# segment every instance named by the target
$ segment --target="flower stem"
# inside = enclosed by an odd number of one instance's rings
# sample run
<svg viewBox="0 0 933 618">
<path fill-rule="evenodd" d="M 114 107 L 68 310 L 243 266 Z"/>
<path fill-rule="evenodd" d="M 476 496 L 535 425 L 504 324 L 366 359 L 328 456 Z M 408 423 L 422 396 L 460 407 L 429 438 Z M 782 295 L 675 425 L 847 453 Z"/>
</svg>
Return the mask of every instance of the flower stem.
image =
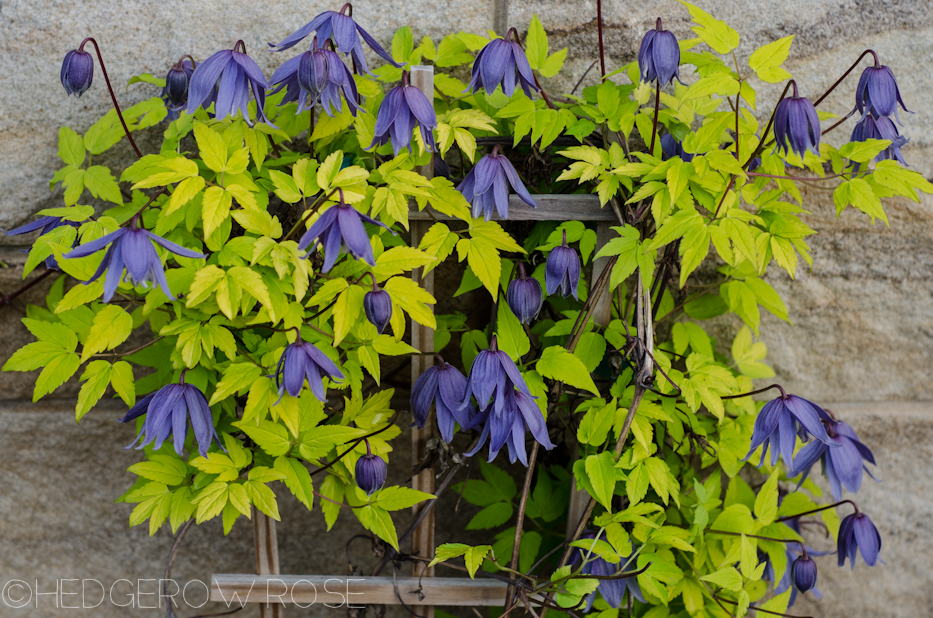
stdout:
<svg viewBox="0 0 933 618">
<path fill-rule="evenodd" d="M 838 502 L 815 509 L 790 516 L 787 516 L 776 519 L 775 522 L 781 522 L 812 514 L 835 507 L 847 503 L 852 505 L 855 511 L 855 514 L 859 514 L 859 510 L 857 504 L 850 500 L 843 500 Z"/>
<path fill-rule="evenodd" d="M 398 410 L 387 424 L 383 428 L 367 434 L 357 439 L 344 451 L 335 458 L 327 463 L 323 466 L 309 473 L 310 477 L 325 471 L 334 465 L 355 449 L 358 444 L 387 430 L 392 427 L 399 414 Z"/>
<path fill-rule="evenodd" d="M 539 449 L 539 443 L 535 440 L 529 457 L 517 514 L 513 548 L 511 559 L 510 568 L 513 572 L 518 568 L 521 540 L 527 503 L 530 492 L 532 478 L 534 473 L 537 456 Z M 506 604 L 512 595 L 512 585 L 507 588 Z"/>
<path fill-rule="evenodd" d="M 806 551 L 803 543 L 792 539 L 781 539 L 770 537 L 761 536 L 749 534 L 744 534 L 745 537 L 787 544 L 793 544 L 795 543 L 800 545 L 803 555 L 806 556 Z M 708 533 L 725 535 L 738 537 L 743 536 L 743 533 L 738 533 L 734 532 L 709 529 Z"/>
<path fill-rule="evenodd" d="M 142 154 L 131 135 L 122 113 L 111 84 L 98 44 L 94 38 L 88 37 L 79 45 L 79 51 L 82 51 L 86 43 L 91 42 L 95 48 L 102 72 L 112 100 L 115 109 L 120 120 L 126 135 L 135 152 L 141 160 Z"/>
<path fill-rule="evenodd" d="M 871 54 L 874 58 L 876 67 L 879 65 L 877 54 L 872 49 L 867 49 L 857 59 L 842 75 L 836 82 L 831 85 L 829 89 L 820 96 L 817 100 L 813 102 L 814 107 L 818 106 L 833 90 L 840 85 L 843 80 L 854 70 L 866 55 Z"/>
<path fill-rule="evenodd" d="M 658 128 L 658 127 L 660 92 L 660 84 L 659 80 L 656 80 L 656 86 L 654 110 L 652 134 L 651 144 L 649 150 L 650 155 L 654 156 L 654 150 Z"/>
<path fill-rule="evenodd" d="M 760 607 L 749 604 L 748 609 L 753 609 L 753 610 L 771 615 L 781 616 L 787 618 L 813 618 L 810 616 L 796 616 L 771 610 L 764 609 Z M 727 599 L 716 594 L 714 594 L 714 599 L 718 601 L 723 601 L 733 605 L 738 605 L 738 602 Z"/>
<path fill-rule="evenodd" d="M 597 5 L 597 21 L 598 43 L 600 68 L 601 76 L 605 79 L 606 73 L 605 56 L 603 34 L 602 5 L 602 0 L 597 0 L 596 7 Z"/>
<path fill-rule="evenodd" d="M 722 399 L 735 399 L 750 396 L 764 392 L 773 389 L 777 389 L 781 392 L 781 396 L 785 398 L 787 397 L 786 393 L 781 385 L 777 384 L 773 384 L 766 387 L 752 391 L 744 393 L 733 395 L 719 397 Z"/>
</svg>

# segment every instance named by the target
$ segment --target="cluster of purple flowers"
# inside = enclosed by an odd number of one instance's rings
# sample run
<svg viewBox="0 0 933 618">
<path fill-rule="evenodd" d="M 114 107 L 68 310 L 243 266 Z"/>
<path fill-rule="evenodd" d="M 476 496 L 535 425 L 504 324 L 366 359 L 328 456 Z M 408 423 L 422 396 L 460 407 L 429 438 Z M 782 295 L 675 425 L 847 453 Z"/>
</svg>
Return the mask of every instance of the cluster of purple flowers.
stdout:
<svg viewBox="0 0 933 618">
<path fill-rule="evenodd" d="M 856 142 L 871 139 L 889 140 L 891 144 L 876 156 L 875 161 L 891 159 L 907 165 L 899 149 L 909 141 L 900 135 L 895 122 L 891 120 L 892 115 L 900 123 L 897 113 L 898 104 L 910 114 L 903 102 L 893 71 L 887 66 L 880 64 L 877 55 L 873 55 L 875 63 L 863 71 L 856 89 L 855 98 L 855 110 L 862 114 L 852 133 L 850 140 Z"/>
</svg>

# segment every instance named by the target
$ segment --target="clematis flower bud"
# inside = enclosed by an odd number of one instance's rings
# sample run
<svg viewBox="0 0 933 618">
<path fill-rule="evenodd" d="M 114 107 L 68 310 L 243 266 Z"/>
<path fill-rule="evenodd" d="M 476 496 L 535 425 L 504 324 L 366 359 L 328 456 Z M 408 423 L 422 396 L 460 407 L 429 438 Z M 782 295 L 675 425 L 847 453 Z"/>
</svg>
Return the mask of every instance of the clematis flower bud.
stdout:
<svg viewBox="0 0 933 618">
<path fill-rule="evenodd" d="M 774 131 L 777 148 L 786 152 L 790 149 L 802 158 L 808 149 L 818 156 L 821 133 L 820 121 L 814 106 L 808 98 L 798 96 L 798 89 L 796 83 L 792 81 L 793 89 L 793 96 L 780 100 L 774 112 Z"/>
<path fill-rule="evenodd" d="M 638 55 L 638 62 L 642 81 L 649 82 L 657 79 L 661 86 L 672 83 L 675 77 L 680 81 L 679 74 L 679 67 L 681 55 L 678 41 L 673 33 L 663 29 L 661 19 L 657 18 L 656 29 L 649 30 L 643 38 Z"/>
<path fill-rule="evenodd" d="M 815 587 L 817 579 L 817 567 L 815 561 L 805 553 L 793 561 L 791 568 L 794 584 L 801 593 L 805 593 Z"/>
<path fill-rule="evenodd" d="M 866 68 L 861 75 L 856 91 L 856 109 L 864 116 L 870 113 L 874 118 L 896 116 L 898 102 L 903 110 L 911 113 L 903 103 L 893 71 L 887 66 L 879 64 L 876 56 L 874 66 Z"/>
<path fill-rule="evenodd" d="M 61 68 L 61 82 L 68 94 L 79 97 L 90 88 L 93 80 L 93 59 L 90 53 L 80 49 L 67 52 Z"/>
<path fill-rule="evenodd" d="M 524 263 L 519 263 L 519 276 L 510 282 L 507 292 L 507 301 L 510 308 L 522 324 L 529 324 L 538 316 L 543 304 L 543 293 L 539 282 L 532 277 L 526 276 Z"/>
<path fill-rule="evenodd" d="M 358 459 L 355 468 L 355 479 L 357 486 L 361 489 L 369 496 L 382 488 L 385 483 L 387 474 L 387 466 L 385 461 L 381 458 L 372 454 L 369 442 L 366 439 L 367 454 Z"/>
<path fill-rule="evenodd" d="M 166 102 L 166 106 L 171 110 L 176 111 L 186 106 L 188 98 L 188 92 L 190 80 L 195 68 L 193 62 L 187 57 L 180 60 L 170 68 L 166 76 L 166 83 L 163 92 L 163 97 Z"/>
<path fill-rule="evenodd" d="M 561 245 L 551 250 L 546 262 L 545 278 L 547 293 L 552 294 L 559 290 L 561 295 L 565 298 L 572 295 L 576 300 L 581 268 L 580 258 L 575 251 L 567 245 L 566 230 L 563 231 L 563 241 Z"/>
<path fill-rule="evenodd" d="M 374 281 L 372 290 L 366 293 L 363 300 L 364 310 L 368 320 L 377 328 L 379 334 L 382 334 L 392 317 L 392 300 L 389 294 L 385 290 L 381 290 Z"/>
<path fill-rule="evenodd" d="M 840 525 L 837 540 L 837 550 L 838 564 L 841 568 L 848 557 L 853 570 L 857 553 L 860 549 L 864 562 L 869 566 L 875 566 L 879 559 L 878 555 L 882 544 L 881 538 L 876 527 L 864 513 L 857 512 L 844 518 Z"/>
</svg>

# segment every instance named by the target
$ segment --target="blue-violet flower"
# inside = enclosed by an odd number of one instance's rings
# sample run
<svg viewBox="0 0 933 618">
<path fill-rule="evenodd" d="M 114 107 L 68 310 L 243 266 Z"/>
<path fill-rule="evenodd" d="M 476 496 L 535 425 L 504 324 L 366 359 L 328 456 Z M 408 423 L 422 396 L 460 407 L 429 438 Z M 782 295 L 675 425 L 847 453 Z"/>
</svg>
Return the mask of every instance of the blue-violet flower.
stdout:
<svg viewBox="0 0 933 618">
<path fill-rule="evenodd" d="M 519 262 L 518 266 L 519 274 L 509 284 L 507 291 L 507 301 L 510 308 L 522 324 L 530 324 L 538 315 L 543 305 L 543 293 L 540 283 L 533 277 L 527 276 L 524 263 Z"/>
<path fill-rule="evenodd" d="M 504 39 L 494 39 L 484 46 L 477 56 L 472 67 L 471 81 L 465 92 L 475 92 L 481 87 L 491 95 L 500 85 L 505 95 L 511 97 L 514 91 L 517 80 L 526 95 L 531 98 L 533 91 L 538 91 L 533 74 L 526 55 L 520 44 L 508 40 L 515 29 L 511 29 Z"/>
<path fill-rule="evenodd" d="M 774 131 L 776 143 L 776 149 L 782 150 L 786 153 L 790 149 L 802 158 L 808 149 L 818 156 L 821 133 L 820 121 L 814 106 L 808 98 L 798 96 L 798 89 L 796 83 L 792 81 L 793 89 L 793 96 L 782 99 L 778 104 L 774 113 Z"/>
<path fill-rule="evenodd" d="M 146 414 L 141 430 L 135 441 L 125 448 L 130 448 L 140 441 L 139 449 L 154 442 L 153 449 L 158 450 L 170 434 L 173 435 L 174 449 L 178 455 L 182 455 L 189 421 L 194 434 L 200 455 L 205 458 L 213 438 L 224 452 L 225 451 L 214 428 L 212 414 L 206 398 L 198 387 L 183 383 L 177 384 L 170 384 L 138 401 L 120 422 L 126 423 Z"/>
<path fill-rule="evenodd" d="M 532 208 L 536 208 L 536 203 L 520 179 L 515 169 L 506 156 L 498 154 L 499 145 L 495 145 L 492 153 L 483 157 L 470 171 L 457 188 L 468 202 L 472 204 L 472 216 L 477 219 L 481 213 L 487 221 L 492 219 L 495 212 L 498 212 L 499 219 L 508 219 L 509 185 L 513 188 L 519 197 Z"/>
<path fill-rule="evenodd" d="M 320 102 L 324 112 L 332 117 L 342 111 L 342 103 L 341 92 L 346 101 L 351 114 L 355 116 L 360 108 L 357 101 L 358 93 L 353 75 L 335 52 L 317 47 L 317 37 L 315 37 L 311 49 L 301 55 L 286 61 L 273 75 L 269 85 L 277 87 L 269 94 L 275 94 L 285 88 L 286 92 L 280 106 L 298 100 L 298 114 Z"/>
<path fill-rule="evenodd" d="M 428 368 L 419 377 L 412 388 L 410 401 L 412 414 L 419 429 L 425 427 L 433 403 L 441 438 L 448 443 L 452 442 L 456 424 L 459 423 L 462 429 L 470 426 L 476 410 L 470 400 L 465 409 L 459 405 L 467 386 L 467 380 L 459 370 L 439 357 L 439 363 Z"/>
<path fill-rule="evenodd" d="M 55 229 L 64 226 L 78 227 L 79 223 L 64 220 L 60 217 L 50 216 L 44 216 L 32 222 L 5 232 L 6 236 L 14 236 L 29 233 L 37 230 L 42 229 L 40 236 L 46 235 Z M 45 264 L 48 269 L 56 270 L 60 270 L 57 260 L 54 255 L 50 255 L 45 260 Z M 23 251 L 28 253 L 28 250 Z"/>
<path fill-rule="evenodd" d="M 326 397 L 323 381 L 324 376 L 336 381 L 343 380 L 344 376 L 335 363 L 314 345 L 300 340 L 287 346 L 281 356 L 273 376 L 278 392 L 279 402 L 286 391 L 293 397 L 299 397 L 306 378 L 310 389 L 319 401 L 324 402 Z"/>
<path fill-rule="evenodd" d="M 562 244 L 552 249 L 547 257 L 545 273 L 546 292 L 550 295 L 559 290 L 560 294 L 565 298 L 572 295 L 576 299 L 580 276 L 581 264 L 580 259 L 575 250 L 569 247 L 567 243 L 566 230 L 563 230 Z"/>
<path fill-rule="evenodd" d="M 897 115 L 898 102 L 903 110 L 911 113 L 903 103 L 893 71 L 887 66 L 879 64 L 876 56 L 874 66 L 868 67 L 863 71 L 856 89 L 856 110 L 863 115 L 869 114 L 876 118 Z"/>
<path fill-rule="evenodd" d="M 829 441 L 835 448 L 821 441 L 815 441 L 802 447 L 794 459 L 793 469 L 787 473 L 789 478 L 803 473 L 801 483 L 806 479 L 817 460 L 821 460 L 823 473 L 828 477 L 833 496 L 837 501 L 841 499 L 842 486 L 854 493 L 858 491 L 861 485 L 863 468 L 867 472 L 862 460 L 875 464 L 873 454 L 858 438 L 851 426 L 844 422 L 824 422 Z"/>
<path fill-rule="evenodd" d="M 823 426 L 822 420 L 831 421 L 832 419 L 820 406 L 795 395 L 786 395 L 782 389 L 782 394 L 764 405 L 755 421 L 750 449 L 744 460 L 747 461 L 758 447 L 764 445 L 759 466 L 764 460 L 769 448 L 771 449 L 771 466 L 775 465 L 780 455 L 789 469 L 793 467 L 793 455 L 797 436 L 806 441 L 809 435 L 830 446 L 834 446 Z"/>
<path fill-rule="evenodd" d="M 81 49 L 68 51 L 63 61 L 61 72 L 61 82 L 68 95 L 74 95 L 79 97 L 91 87 L 93 79 L 93 59 L 90 53 L 83 50 L 83 44 Z"/>
<path fill-rule="evenodd" d="M 357 460 L 354 477 L 358 487 L 370 496 L 384 486 L 387 475 L 387 463 L 380 457 L 373 454 L 368 439 L 366 442 L 367 454 L 362 456 Z"/>
<path fill-rule="evenodd" d="M 876 527 L 864 513 L 857 512 L 844 518 L 840 525 L 837 540 L 837 551 L 838 563 L 840 567 L 844 566 L 847 557 L 854 569 L 856 553 L 860 550 L 865 563 L 869 566 L 875 566 L 879 560 L 878 556 L 882 545 L 882 540 Z"/>
<path fill-rule="evenodd" d="M 258 119 L 271 126 L 264 111 L 267 82 L 260 68 L 245 52 L 245 45 L 239 40 L 233 49 L 219 51 L 197 66 L 190 80 L 187 112 L 193 114 L 198 108 L 209 104 L 214 95 L 215 117 L 219 120 L 241 113 L 246 122 L 252 124 L 248 109 L 249 94 L 251 90 L 256 101 Z M 237 51 L 237 47 L 242 47 L 244 52 Z"/>
<path fill-rule="evenodd" d="M 391 142 L 394 153 L 397 157 L 400 150 L 410 146 L 413 129 L 418 125 L 424 143 L 428 150 L 433 152 L 436 148 L 433 131 L 437 126 L 437 119 L 432 102 L 416 87 L 409 85 L 409 73 L 403 70 L 400 85 L 390 90 L 381 103 L 374 129 L 374 139 L 369 148 Z"/>
<path fill-rule="evenodd" d="M 323 272 L 327 272 L 332 268 L 340 254 L 341 246 L 346 247 L 347 251 L 357 259 L 362 259 L 371 266 L 375 265 L 372 247 L 364 226 L 363 221 L 389 229 L 384 224 L 358 211 L 352 206 L 343 202 L 342 191 L 340 202 L 327 210 L 316 220 L 300 239 L 298 246 L 301 250 L 309 249 L 306 258 L 310 257 L 318 243 L 322 244 L 325 254 L 323 268 Z"/>
<path fill-rule="evenodd" d="M 675 78 L 679 80 L 679 67 L 681 55 L 678 41 L 673 33 L 663 29 L 662 22 L 658 17 L 656 24 L 656 29 L 649 30 L 645 35 L 641 43 L 638 55 L 638 63 L 642 82 L 649 82 L 657 79 L 661 87 L 662 86 L 672 83 Z"/>
</svg>

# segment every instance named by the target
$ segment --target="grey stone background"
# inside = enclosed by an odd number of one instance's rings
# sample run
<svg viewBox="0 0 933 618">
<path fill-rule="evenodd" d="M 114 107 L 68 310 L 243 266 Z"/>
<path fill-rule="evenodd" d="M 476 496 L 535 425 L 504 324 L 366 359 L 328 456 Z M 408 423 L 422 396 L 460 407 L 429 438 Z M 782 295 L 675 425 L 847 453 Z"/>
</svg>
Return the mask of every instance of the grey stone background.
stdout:
<svg viewBox="0 0 933 618">
<path fill-rule="evenodd" d="M 801 271 L 796 282 L 775 271 L 770 280 L 787 301 L 794 327 L 765 315 L 761 335 L 769 346 L 769 359 L 783 385 L 840 413 L 875 451 L 882 483 L 867 481 L 858 498 L 882 531 L 884 567 L 837 570 L 831 557 L 819 562 L 823 602 L 801 601 L 796 613 L 825 617 L 848 616 L 903 617 L 933 616 L 933 594 L 930 587 L 933 549 L 933 402 L 933 199 L 887 201 L 890 229 L 849 210 L 837 219 L 828 192 L 815 189 L 806 193 L 809 224 L 820 232 L 812 240 L 814 271 Z M 151 95 L 151 87 L 140 85 L 126 92 L 122 84 L 139 71 L 161 74 L 184 52 L 201 59 L 241 38 L 267 74 L 292 53 L 270 54 L 263 50 L 323 10 L 340 8 L 317 0 L 217 1 L 12 0 L 0 4 L 0 229 L 22 224 L 38 209 L 61 203 L 46 183 L 60 164 L 56 156 L 57 130 L 62 123 L 82 132 L 111 105 L 98 69 L 93 88 L 80 99 L 66 97 L 59 83 L 60 58 L 88 35 L 97 37 L 124 106 Z M 111 503 L 132 481 L 125 469 L 137 455 L 120 450 L 132 437 L 112 419 L 123 412 L 119 405 L 103 405 L 76 426 L 73 415 L 74 388 L 66 384 L 52 401 L 30 404 L 34 376 L 2 374 L 0 384 L 0 585 L 12 579 L 36 580 L 46 592 L 56 578 L 95 578 L 106 582 L 158 578 L 172 538 L 164 529 L 150 539 L 145 529 L 128 529 L 129 506 Z M 787 65 L 807 95 L 822 93 L 866 47 L 874 48 L 897 74 L 904 99 L 914 114 L 900 116 L 911 142 L 903 151 L 913 169 L 932 177 L 933 112 L 926 105 L 933 90 L 933 4 L 924 0 L 727 0 L 697 0 L 700 6 L 741 32 L 740 61 L 760 44 L 791 34 L 797 35 Z M 395 28 L 410 24 L 417 38 L 461 30 L 484 32 L 490 25 L 490 2 L 387 1 L 355 3 L 354 16 L 380 41 L 388 43 Z M 595 1 L 524 0 L 511 2 L 509 23 L 523 32 L 536 12 L 550 35 L 551 50 L 570 47 L 565 76 L 545 85 L 555 91 L 571 87 L 596 57 Z M 321 514 L 298 511 L 285 499 L 279 536 L 283 572 L 347 573 L 343 541 L 361 528 L 346 521 L 323 543 Z M 674 0 L 605 0 L 608 66 L 632 60 L 641 36 L 659 14 L 679 37 L 689 37 L 687 10 Z M 254 561 L 249 525 L 238 524 L 227 538 L 215 522 L 192 532 L 177 562 L 176 578 L 207 580 L 211 572 L 247 572 Z M 157 616 L 158 610 L 104 606 L 93 610 L 56 609 L 45 596 L 37 608 L 14 610 L 0 604 L 0 617 Z M 0 362 L 30 338 L 18 322 L 25 302 L 42 303 L 41 288 L 0 309 Z M 13 239 L 1 238 L 0 294 L 18 287 L 23 257 Z M 844 115 L 850 108 L 858 71 L 822 107 Z M 767 116 L 779 92 L 771 85 L 759 89 L 759 115 Z M 124 141 L 104 162 L 118 166 L 131 163 L 133 154 Z M 444 531 L 463 525 L 468 514 L 445 515 Z M 736 324 L 720 323 L 717 332 L 728 343 Z M 851 130 L 852 120 L 833 139 L 843 141 Z M 346 611 L 317 608 L 314 615 Z M 308 615 L 310 610 L 292 610 L 288 615 Z M 402 464 L 392 475 L 404 480 Z"/>
</svg>

